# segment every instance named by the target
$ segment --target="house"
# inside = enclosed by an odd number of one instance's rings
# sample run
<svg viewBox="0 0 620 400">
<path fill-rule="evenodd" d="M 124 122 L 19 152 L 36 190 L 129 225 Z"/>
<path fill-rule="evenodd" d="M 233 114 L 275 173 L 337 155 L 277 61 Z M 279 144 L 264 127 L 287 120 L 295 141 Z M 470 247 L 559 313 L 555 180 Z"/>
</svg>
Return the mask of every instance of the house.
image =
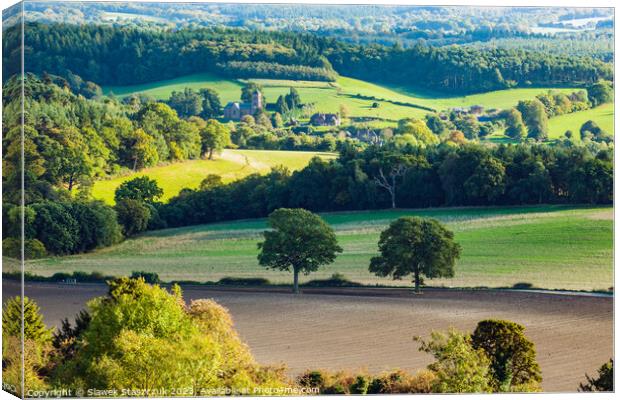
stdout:
<svg viewBox="0 0 620 400">
<path fill-rule="evenodd" d="M 224 118 L 232 120 L 239 120 L 243 117 L 247 115 L 255 115 L 257 111 L 263 110 L 262 95 L 258 90 L 252 94 L 252 100 L 250 103 L 230 102 L 224 107 Z"/>
<path fill-rule="evenodd" d="M 484 107 L 480 105 L 472 105 L 469 110 L 471 114 L 476 115 L 480 115 L 483 113 L 484 109 Z"/>
<path fill-rule="evenodd" d="M 331 114 L 317 113 L 312 115 L 310 119 L 310 123 L 315 126 L 339 126 L 341 122 L 340 117 L 336 114 Z"/>
</svg>

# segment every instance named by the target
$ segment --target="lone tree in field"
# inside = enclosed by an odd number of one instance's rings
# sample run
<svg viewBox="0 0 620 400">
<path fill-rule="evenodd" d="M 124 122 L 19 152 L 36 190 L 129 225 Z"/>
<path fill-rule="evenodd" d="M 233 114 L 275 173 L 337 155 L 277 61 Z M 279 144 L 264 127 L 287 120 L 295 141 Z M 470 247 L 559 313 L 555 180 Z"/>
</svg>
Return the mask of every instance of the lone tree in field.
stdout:
<svg viewBox="0 0 620 400">
<path fill-rule="evenodd" d="M 392 276 L 395 280 L 411 274 L 414 276 L 415 292 L 420 294 L 420 286 L 422 282 L 421 274 L 429 278 L 444 277 L 454 277 L 454 262 L 460 257 L 461 247 L 453 240 L 454 236 L 452 232 L 447 229 L 436 220 L 413 217 L 401 217 L 390 224 L 388 228 L 382 232 L 378 243 L 381 256 L 372 257 L 369 270 L 379 276 Z"/>
<path fill-rule="evenodd" d="M 317 270 L 320 266 L 332 263 L 336 257 L 336 253 L 342 252 L 342 248 L 338 246 L 336 237 L 332 228 L 317 215 L 303 209 L 288 209 L 282 208 L 270 213 L 268 222 L 272 230 L 264 232 L 265 241 L 258 244 L 259 251 L 258 260 L 260 265 L 270 268 L 288 271 L 292 268 L 294 276 L 293 293 L 299 293 L 298 278 L 300 271 L 306 274 Z"/>
</svg>

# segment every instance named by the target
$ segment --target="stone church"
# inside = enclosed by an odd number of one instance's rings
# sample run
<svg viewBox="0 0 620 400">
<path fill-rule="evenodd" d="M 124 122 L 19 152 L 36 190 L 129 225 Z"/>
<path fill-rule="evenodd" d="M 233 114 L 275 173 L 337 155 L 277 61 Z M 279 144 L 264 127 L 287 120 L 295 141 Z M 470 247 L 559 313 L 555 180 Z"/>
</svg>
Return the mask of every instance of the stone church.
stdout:
<svg viewBox="0 0 620 400">
<path fill-rule="evenodd" d="M 254 116 L 256 112 L 263 109 L 263 101 L 261 93 L 257 89 L 252 95 L 251 103 L 230 102 L 225 106 L 224 111 L 224 118 L 232 120 L 240 120 L 243 116 L 248 115 Z"/>
</svg>

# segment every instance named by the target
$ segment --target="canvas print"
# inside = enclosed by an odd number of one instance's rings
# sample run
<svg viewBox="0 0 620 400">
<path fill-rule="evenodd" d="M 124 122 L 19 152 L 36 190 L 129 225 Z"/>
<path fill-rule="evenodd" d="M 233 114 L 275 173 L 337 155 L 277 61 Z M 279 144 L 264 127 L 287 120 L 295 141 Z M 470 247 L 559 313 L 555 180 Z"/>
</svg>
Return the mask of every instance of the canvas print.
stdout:
<svg viewBox="0 0 620 400">
<path fill-rule="evenodd" d="M 264 396 L 613 391 L 613 339 L 614 9 L 578 7 L 490 7 L 389 5 L 24 1 L 2 11 L 2 390 L 25 398 L 80 397 Z"/>
</svg>

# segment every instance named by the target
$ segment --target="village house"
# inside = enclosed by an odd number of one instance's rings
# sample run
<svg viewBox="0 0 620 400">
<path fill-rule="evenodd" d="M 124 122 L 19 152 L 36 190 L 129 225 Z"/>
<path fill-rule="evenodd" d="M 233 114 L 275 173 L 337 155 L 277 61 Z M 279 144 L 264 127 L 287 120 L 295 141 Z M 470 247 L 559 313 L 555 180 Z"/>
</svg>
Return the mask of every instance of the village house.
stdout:
<svg viewBox="0 0 620 400">
<path fill-rule="evenodd" d="M 262 97 L 261 93 L 257 89 L 252 95 L 252 99 L 250 103 L 230 102 L 225 106 L 224 111 L 224 118 L 232 120 L 239 120 L 243 117 L 248 115 L 254 116 L 258 110 L 259 111 L 263 109 Z"/>
<path fill-rule="evenodd" d="M 336 114 L 315 113 L 317 114 L 312 115 L 310 119 L 310 123 L 315 126 L 339 126 L 341 122 L 340 117 Z"/>
</svg>

